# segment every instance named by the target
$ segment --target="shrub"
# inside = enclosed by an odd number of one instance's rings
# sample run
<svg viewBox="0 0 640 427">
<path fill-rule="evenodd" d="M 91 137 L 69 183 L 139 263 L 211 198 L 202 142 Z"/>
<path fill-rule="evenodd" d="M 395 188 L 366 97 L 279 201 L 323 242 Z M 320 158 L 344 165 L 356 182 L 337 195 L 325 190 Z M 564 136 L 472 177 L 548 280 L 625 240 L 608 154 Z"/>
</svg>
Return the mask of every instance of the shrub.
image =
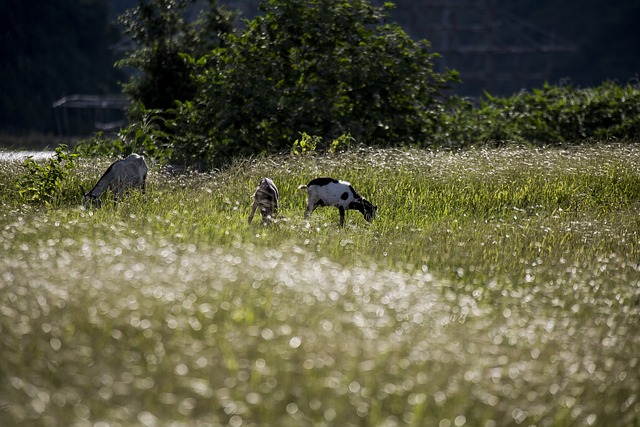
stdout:
<svg viewBox="0 0 640 427">
<path fill-rule="evenodd" d="M 606 82 L 596 88 L 575 88 L 570 85 L 545 85 L 541 88 L 521 92 L 508 98 L 493 97 L 487 94 L 479 108 L 471 108 L 467 105 L 461 105 L 454 111 L 448 123 L 454 130 L 454 134 L 464 146 L 482 141 L 497 142 L 512 141 L 539 144 L 549 144 L 580 141 L 593 138 L 600 139 L 616 138 L 621 139 L 640 139 L 640 89 L 636 84 L 618 85 L 612 82 Z"/>
<path fill-rule="evenodd" d="M 18 182 L 18 191 L 23 201 L 34 204 L 43 204 L 48 207 L 54 207 L 59 205 L 63 202 L 71 199 L 76 195 L 66 184 L 70 173 L 75 170 L 75 159 L 79 155 L 67 152 L 67 146 L 63 144 L 58 146 L 55 150 L 55 154 L 44 164 L 37 163 L 32 157 L 28 157 L 23 164 L 24 170 L 24 174 L 19 177 Z"/>
</svg>

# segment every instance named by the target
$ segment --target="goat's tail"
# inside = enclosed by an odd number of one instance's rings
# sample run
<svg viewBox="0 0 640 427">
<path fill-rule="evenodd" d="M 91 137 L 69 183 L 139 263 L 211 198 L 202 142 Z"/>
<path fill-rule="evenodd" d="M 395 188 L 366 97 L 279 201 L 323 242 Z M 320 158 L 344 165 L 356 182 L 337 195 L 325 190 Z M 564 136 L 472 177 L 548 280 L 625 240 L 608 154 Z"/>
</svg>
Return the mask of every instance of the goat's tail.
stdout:
<svg viewBox="0 0 640 427">
<path fill-rule="evenodd" d="M 306 190 L 308 188 L 307 185 L 300 185 L 298 188 L 298 190 Z"/>
</svg>

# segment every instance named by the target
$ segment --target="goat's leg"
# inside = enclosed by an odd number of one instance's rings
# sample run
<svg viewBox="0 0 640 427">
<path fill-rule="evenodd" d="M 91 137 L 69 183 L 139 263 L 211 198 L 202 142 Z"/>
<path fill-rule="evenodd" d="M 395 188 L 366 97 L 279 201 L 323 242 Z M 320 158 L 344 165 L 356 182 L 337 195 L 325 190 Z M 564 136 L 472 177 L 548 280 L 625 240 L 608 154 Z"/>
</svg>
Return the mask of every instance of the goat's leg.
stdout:
<svg viewBox="0 0 640 427">
<path fill-rule="evenodd" d="M 143 179 L 142 185 L 141 188 L 141 192 L 143 196 L 143 201 L 147 202 L 146 189 L 146 174 Z"/>
<path fill-rule="evenodd" d="M 258 205 L 257 201 L 254 200 L 248 219 L 248 223 L 251 223 L 253 219 L 255 212 L 258 207 Z"/>
<path fill-rule="evenodd" d="M 339 206 L 338 209 L 339 209 L 340 219 L 340 226 L 342 227 L 344 226 L 345 214 L 345 208 L 341 206 Z"/>
<path fill-rule="evenodd" d="M 125 186 L 124 182 L 120 181 L 117 185 L 117 194 L 115 191 L 114 194 L 115 197 L 114 198 L 116 203 L 123 195 L 125 190 Z"/>
<path fill-rule="evenodd" d="M 267 222 L 272 218 L 270 213 L 269 208 L 261 207 L 260 210 L 261 215 L 263 223 Z"/>
<path fill-rule="evenodd" d="M 116 187 L 112 189 L 111 192 L 113 196 L 114 202 L 114 204 L 117 204 L 119 199 L 120 193 L 119 188 Z"/>
<path fill-rule="evenodd" d="M 316 205 L 310 201 L 309 201 L 306 208 L 304 215 L 305 218 L 308 218 L 315 209 L 316 207 Z"/>
</svg>

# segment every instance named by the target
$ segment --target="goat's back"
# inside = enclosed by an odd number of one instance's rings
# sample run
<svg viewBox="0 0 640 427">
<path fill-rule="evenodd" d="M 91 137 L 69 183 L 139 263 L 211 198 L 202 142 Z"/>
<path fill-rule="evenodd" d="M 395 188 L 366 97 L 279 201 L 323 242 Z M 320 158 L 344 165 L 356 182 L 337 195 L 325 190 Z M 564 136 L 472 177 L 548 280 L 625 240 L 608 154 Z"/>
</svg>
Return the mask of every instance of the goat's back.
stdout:
<svg viewBox="0 0 640 427">
<path fill-rule="evenodd" d="M 276 186 L 273 181 L 269 178 L 262 178 L 254 194 L 254 198 L 261 206 L 264 205 L 275 206 L 276 211 L 277 210 L 279 194 Z"/>
</svg>

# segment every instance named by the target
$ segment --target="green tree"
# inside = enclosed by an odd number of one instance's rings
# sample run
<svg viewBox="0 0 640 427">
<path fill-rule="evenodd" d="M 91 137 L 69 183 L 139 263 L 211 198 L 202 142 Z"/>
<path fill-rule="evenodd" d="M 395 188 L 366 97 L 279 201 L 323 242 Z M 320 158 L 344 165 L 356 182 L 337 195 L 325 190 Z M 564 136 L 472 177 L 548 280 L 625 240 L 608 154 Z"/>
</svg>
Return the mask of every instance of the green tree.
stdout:
<svg viewBox="0 0 640 427">
<path fill-rule="evenodd" d="M 374 7 L 366 0 L 271 0 L 261 5 L 264 15 L 248 22 L 245 32 L 227 37 L 227 44 L 200 58 L 193 57 L 191 63 L 199 69 L 196 76 L 197 94 L 193 102 L 182 102 L 175 121 L 176 152 L 187 163 L 213 159 L 214 164 L 231 156 L 268 152 L 288 151 L 300 134 L 320 135 L 326 142 L 348 133 L 358 141 L 374 144 L 415 144 L 427 141 L 444 111 L 444 91 L 458 78 L 455 72 L 437 73 L 432 69 L 435 56 L 427 41 L 415 42 L 396 24 L 389 21 L 390 2 L 381 7 Z"/>
<path fill-rule="evenodd" d="M 195 9 L 196 0 L 138 0 L 138 5 L 119 16 L 119 21 L 124 27 L 124 31 L 138 46 L 117 64 L 122 67 L 130 67 L 138 72 L 124 86 L 124 90 L 132 97 L 134 109 L 141 105 L 146 109 L 169 109 L 175 106 L 175 100 L 185 101 L 194 98 L 196 86 L 190 75 L 193 70 L 189 63 L 183 59 L 183 55 L 200 56 L 217 47 L 221 46 L 225 35 L 233 31 L 233 15 L 218 6 L 217 0 L 208 0 L 206 6 L 199 11 Z M 188 18 L 197 13 L 195 20 Z"/>
</svg>

